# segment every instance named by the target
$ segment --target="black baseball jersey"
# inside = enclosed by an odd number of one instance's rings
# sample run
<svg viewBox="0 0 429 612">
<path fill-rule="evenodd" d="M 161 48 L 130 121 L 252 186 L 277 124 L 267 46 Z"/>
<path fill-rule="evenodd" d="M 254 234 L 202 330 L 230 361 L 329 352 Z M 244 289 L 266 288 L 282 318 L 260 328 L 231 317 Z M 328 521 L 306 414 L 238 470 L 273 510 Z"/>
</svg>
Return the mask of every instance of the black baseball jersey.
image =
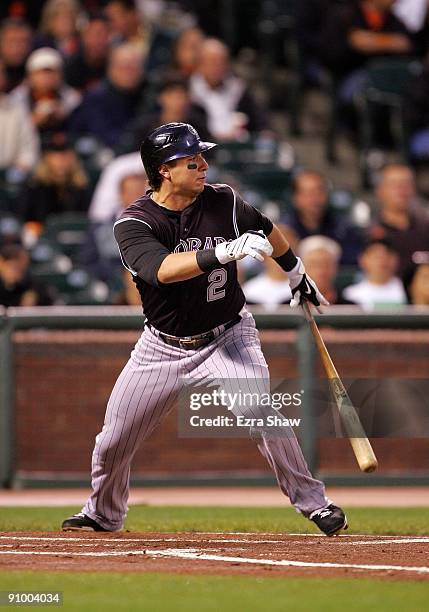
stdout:
<svg viewBox="0 0 429 612">
<path fill-rule="evenodd" d="M 141 296 L 145 314 L 149 323 L 162 332 L 181 337 L 194 335 L 205 332 L 234 318 L 244 306 L 245 298 L 237 279 L 237 267 L 234 261 L 189 280 L 165 284 L 159 282 L 157 275 L 160 266 L 165 257 L 172 253 L 214 248 L 218 243 L 235 239 L 248 230 L 262 230 L 268 237 L 273 227 L 272 222 L 259 211 L 245 201 L 228 185 L 207 185 L 197 199 L 182 212 L 172 211 L 156 203 L 148 193 L 126 208 L 115 223 L 114 232 L 124 265 L 131 273 Z"/>
</svg>

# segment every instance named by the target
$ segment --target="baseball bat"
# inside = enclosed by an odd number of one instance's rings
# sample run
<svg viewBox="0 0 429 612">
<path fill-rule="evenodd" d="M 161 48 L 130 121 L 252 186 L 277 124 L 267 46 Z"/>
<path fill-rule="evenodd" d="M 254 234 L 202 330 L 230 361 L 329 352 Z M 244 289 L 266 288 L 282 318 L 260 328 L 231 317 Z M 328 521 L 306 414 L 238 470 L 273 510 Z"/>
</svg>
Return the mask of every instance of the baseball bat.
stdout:
<svg viewBox="0 0 429 612">
<path fill-rule="evenodd" d="M 354 407 L 340 378 L 324 342 L 310 309 L 308 301 L 303 301 L 302 307 L 314 339 L 324 367 L 341 419 L 342 423 L 347 434 L 354 453 L 360 468 L 364 472 L 372 472 L 376 470 L 378 464 L 377 459 Z"/>
</svg>

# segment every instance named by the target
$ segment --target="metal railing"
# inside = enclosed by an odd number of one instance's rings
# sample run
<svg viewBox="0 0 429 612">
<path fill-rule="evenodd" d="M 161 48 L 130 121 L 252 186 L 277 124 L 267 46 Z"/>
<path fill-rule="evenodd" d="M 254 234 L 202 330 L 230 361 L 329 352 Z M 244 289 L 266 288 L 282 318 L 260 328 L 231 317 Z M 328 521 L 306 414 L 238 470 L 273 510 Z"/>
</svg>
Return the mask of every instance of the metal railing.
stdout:
<svg viewBox="0 0 429 612">
<path fill-rule="evenodd" d="M 100 307 L 96 306 L 86 307 L 75 306 L 61 307 L 49 307 L 0 309 L 0 486 L 12 486 L 15 480 L 14 383 L 13 347 L 14 331 L 38 328 L 63 330 L 84 329 L 133 330 L 143 328 L 144 318 L 140 307 Z M 429 309 L 404 308 L 368 314 L 355 307 L 330 307 L 326 314 L 315 316 L 316 323 L 338 329 L 429 329 Z M 296 341 L 299 377 L 304 389 L 311 389 L 316 369 L 316 353 L 310 331 L 303 315 L 293 312 L 288 308 L 270 314 L 254 308 L 253 311 L 259 330 L 273 329 L 284 330 L 296 329 L 297 333 Z M 408 474 L 395 475 L 379 474 L 349 476 L 331 475 L 325 479 L 330 484 L 425 484 L 429 483 L 429 473 L 420 475 Z M 308 399 L 303 404 L 303 425 L 301 429 L 303 450 L 312 473 L 318 473 L 317 434 L 315 430 L 315 419 L 311 418 L 313 407 Z M 272 482 L 267 478 L 261 478 L 258 482 Z"/>
</svg>

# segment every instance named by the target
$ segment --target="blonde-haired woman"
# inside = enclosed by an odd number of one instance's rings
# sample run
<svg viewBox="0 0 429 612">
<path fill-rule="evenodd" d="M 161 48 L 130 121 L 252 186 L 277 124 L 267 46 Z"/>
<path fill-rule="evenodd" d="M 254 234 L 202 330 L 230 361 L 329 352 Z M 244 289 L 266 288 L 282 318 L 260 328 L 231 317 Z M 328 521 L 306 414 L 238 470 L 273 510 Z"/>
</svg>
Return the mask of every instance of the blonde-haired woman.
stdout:
<svg viewBox="0 0 429 612">
<path fill-rule="evenodd" d="M 43 47 L 47 46 L 55 48 L 59 51 L 66 57 L 74 53 L 78 49 L 79 43 L 78 26 L 81 13 L 81 8 L 78 0 L 48 0 L 43 9 L 39 29 L 39 33 L 35 39 L 35 48 Z"/>
<path fill-rule="evenodd" d="M 41 160 L 35 170 L 27 188 L 23 196 L 21 213 L 25 221 L 34 224 L 39 224 L 39 229 L 41 229 L 48 216 L 69 212 L 86 212 L 89 204 L 89 181 L 76 155 L 71 147 L 61 134 L 55 134 L 43 143 L 43 152 Z"/>
</svg>

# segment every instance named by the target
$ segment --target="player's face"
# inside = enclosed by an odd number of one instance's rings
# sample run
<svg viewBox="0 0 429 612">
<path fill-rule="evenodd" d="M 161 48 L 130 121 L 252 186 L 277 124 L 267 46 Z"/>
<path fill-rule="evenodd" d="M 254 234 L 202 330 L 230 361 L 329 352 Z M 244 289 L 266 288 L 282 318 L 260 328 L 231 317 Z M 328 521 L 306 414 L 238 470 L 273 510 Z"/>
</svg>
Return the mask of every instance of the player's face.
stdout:
<svg viewBox="0 0 429 612">
<path fill-rule="evenodd" d="M 169 168 L 170 172 L 170 179 L 176 193 L 186 195 L 190 195 L 195 196 L 202 192 L 204 188 L 208 165 L 202 154 L 198 154 L 176 160 L 175 164 Z"/>
</svg>

